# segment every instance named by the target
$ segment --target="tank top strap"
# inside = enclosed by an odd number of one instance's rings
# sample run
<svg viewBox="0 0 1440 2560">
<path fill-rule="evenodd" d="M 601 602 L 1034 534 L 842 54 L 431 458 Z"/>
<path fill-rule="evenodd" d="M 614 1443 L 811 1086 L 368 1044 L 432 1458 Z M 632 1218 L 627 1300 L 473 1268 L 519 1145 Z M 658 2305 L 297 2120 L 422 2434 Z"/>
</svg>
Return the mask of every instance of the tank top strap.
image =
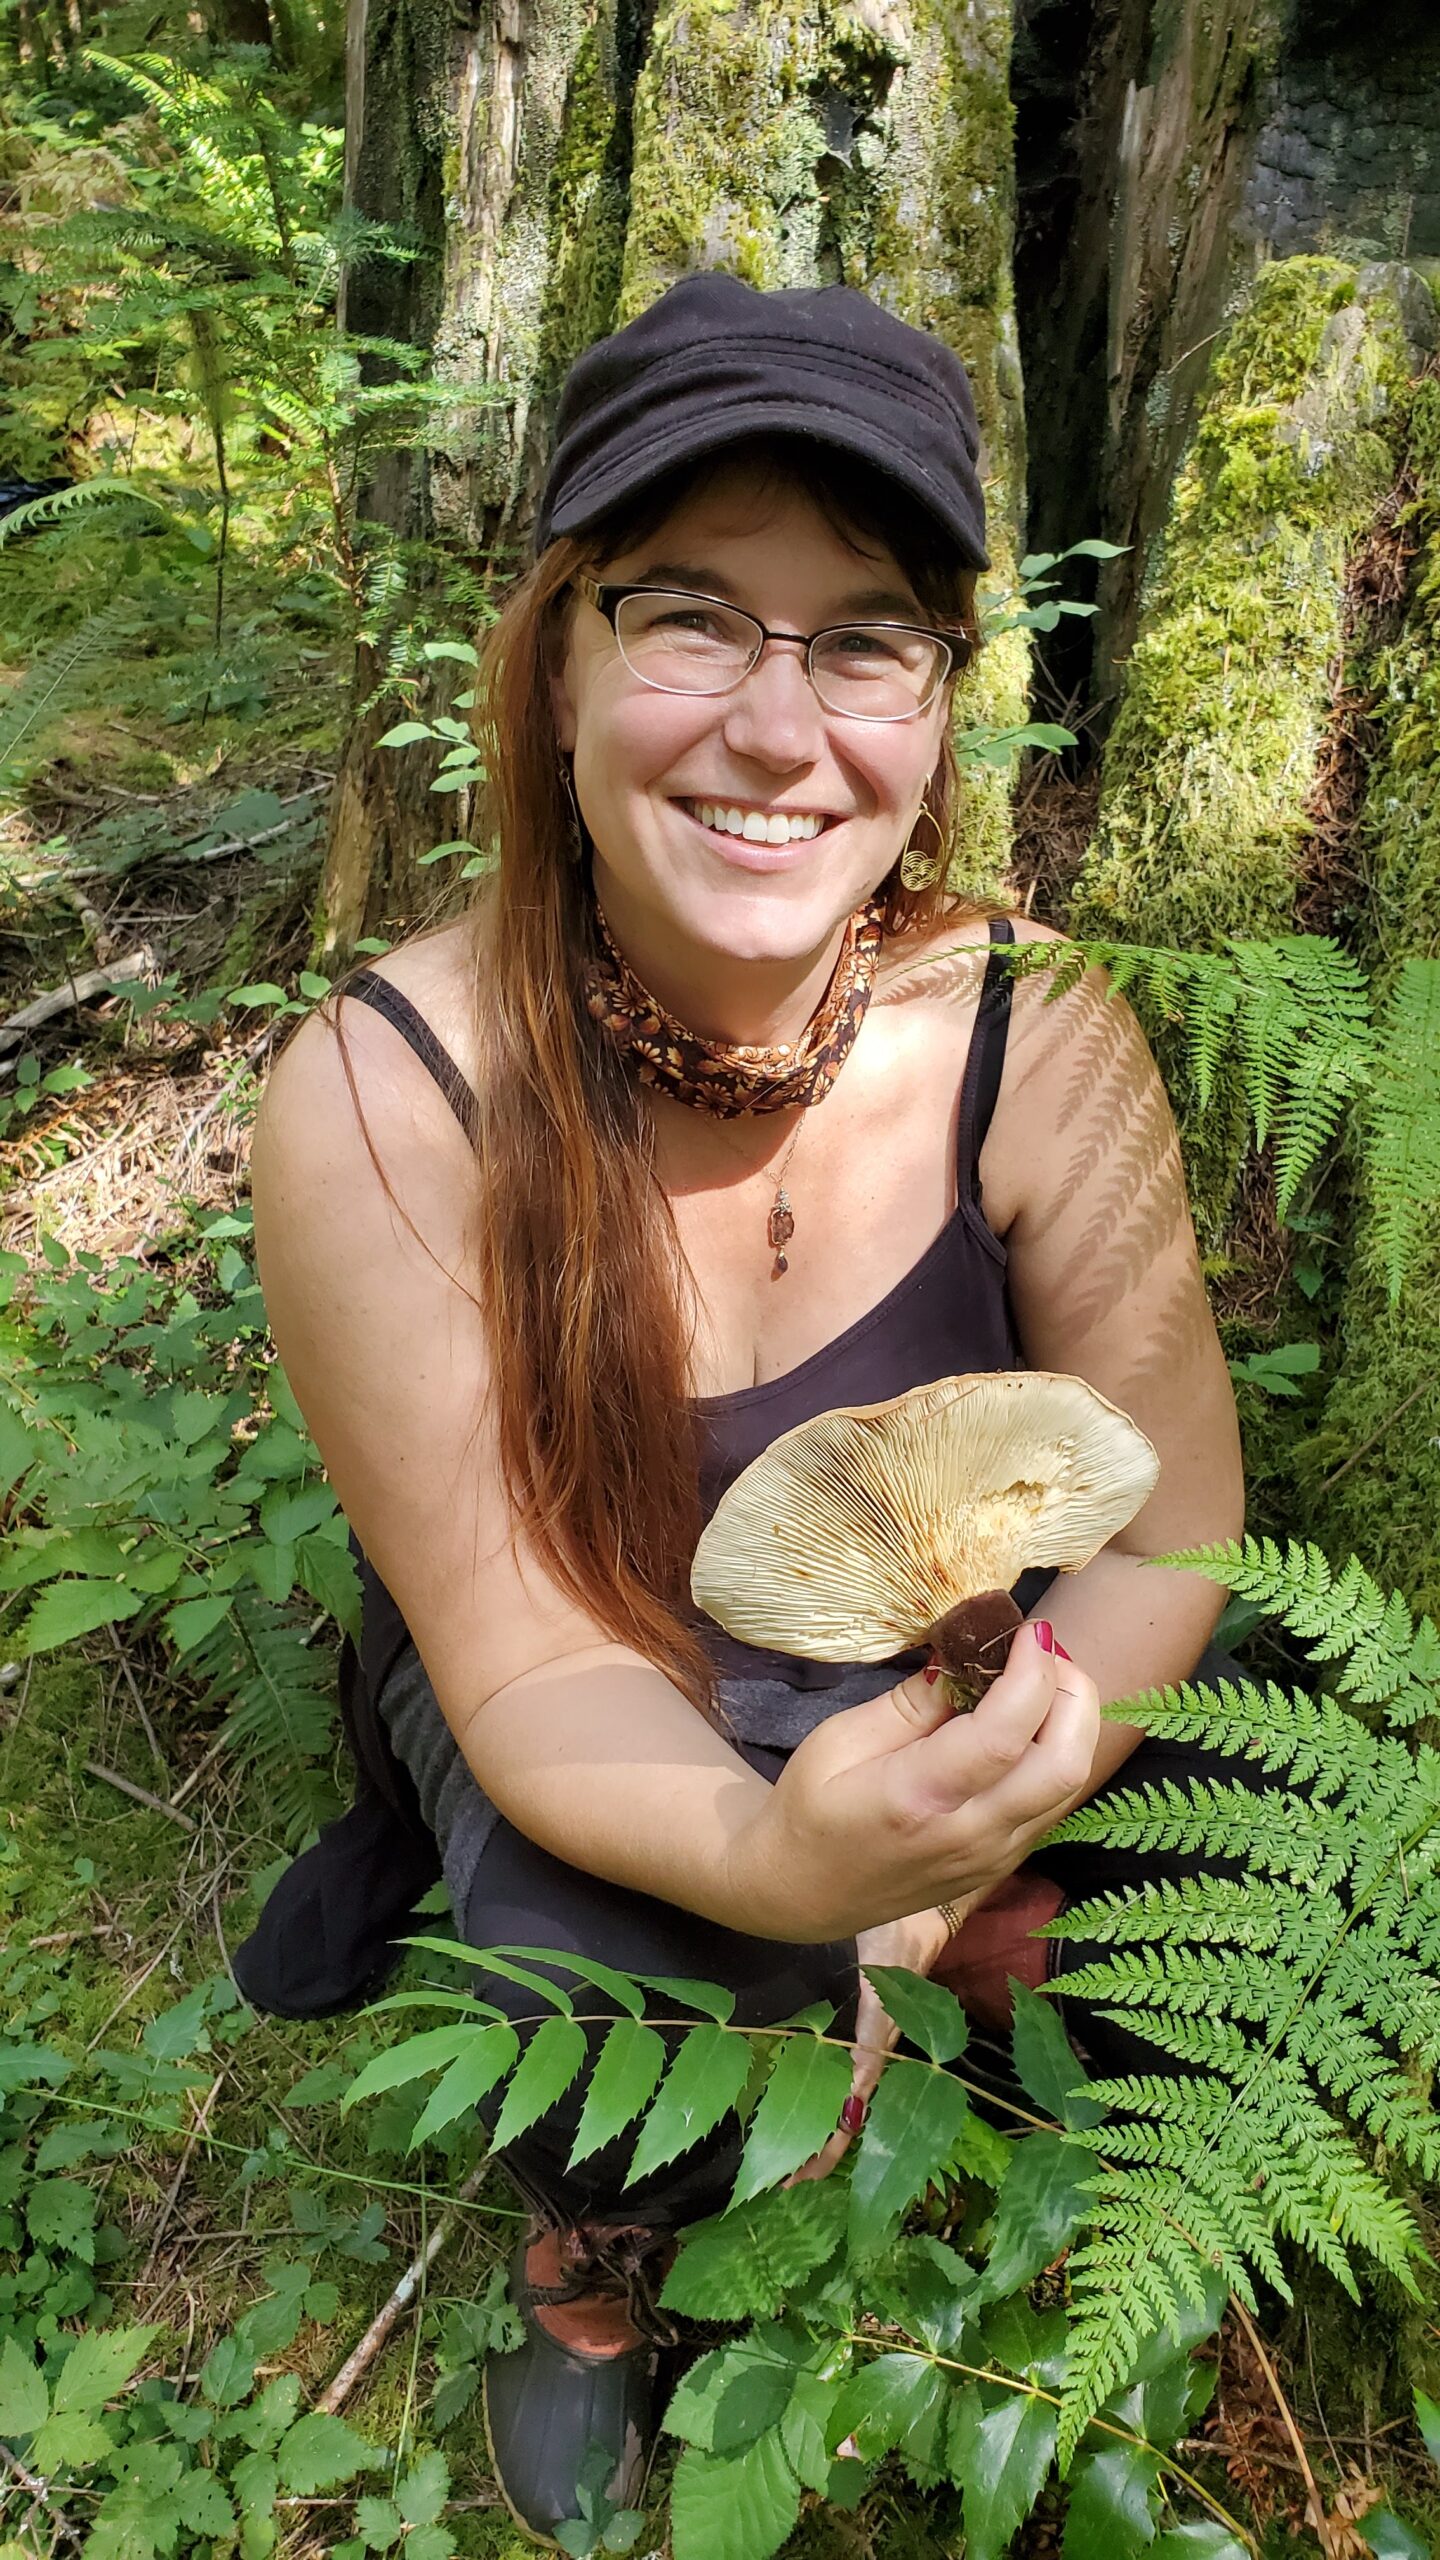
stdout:
<svg viewBox="0 0 1440 2560">
<path fill-rule="evenodd" d="M 1015 943 L 1014 927 L 1008 917 L 990 919 L 989 934 L 992 948 L 986 966 L 962 1084 L 957 1151 L 957 1197 L 980 1201 L 979 1161 L 1001 1085 L 1010 1020 L 1013 974 L 1002 955 L 1005 948 Z"/>
<path fill-rule="evenodd" d="M 437 1083 L 468 1137 L 474 1137 L 479 1105 L 473 1089 L 418 1008 L 392 983 L 369 969 L 360 969 L 347 978 L 335 993 L 366 1003 L 391 1023 Z"/>
</svg>

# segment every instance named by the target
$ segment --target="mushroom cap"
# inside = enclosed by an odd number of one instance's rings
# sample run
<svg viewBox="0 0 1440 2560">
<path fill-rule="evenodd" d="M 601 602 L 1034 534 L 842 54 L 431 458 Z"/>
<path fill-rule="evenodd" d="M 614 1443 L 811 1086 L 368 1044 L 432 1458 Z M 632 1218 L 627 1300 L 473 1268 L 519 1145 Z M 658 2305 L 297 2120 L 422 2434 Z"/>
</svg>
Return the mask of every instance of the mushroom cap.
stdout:
<svg viewBox="0 0 1440 2560">
<path fill-rule="evenodd" d="M 964 1375 L 929 1384 L 885 1403 L 824 1413 L 778 1437 L 730 1486 L 700 1538 L 692 1567 L 691 1594 L 699 1607 L 740 1642 L 822 1660 L 879 1661 L 918 1645 L 946 1611 L 984 1591 L 1006 1590 L 1032 1565 L 1078 1570 L 1140 1509 L 1159 1477 L 1157 1452 L 1135 1424 L 1082 1379 L 1039 1371 Z"/>
</svg>

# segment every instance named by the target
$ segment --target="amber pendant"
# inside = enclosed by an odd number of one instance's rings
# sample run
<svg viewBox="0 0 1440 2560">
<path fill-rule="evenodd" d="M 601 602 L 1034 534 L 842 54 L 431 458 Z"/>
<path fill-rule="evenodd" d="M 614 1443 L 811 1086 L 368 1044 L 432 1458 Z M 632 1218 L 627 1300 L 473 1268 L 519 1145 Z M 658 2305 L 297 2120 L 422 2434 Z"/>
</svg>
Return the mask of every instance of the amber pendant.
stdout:
<svg viewBox="0 0 1440 2560">
<path fill-rule="evenodd" d="M 795 1224 L 788 1193 L 782 1185 L 777 1192 L 768 1218 L 767 1229 L 768 1241 L 776 1253 L 773 1276 L 781 1276 L 789 1269 L 789 1263 L 784 1248 L 793 1236 Z"/>
</svg>

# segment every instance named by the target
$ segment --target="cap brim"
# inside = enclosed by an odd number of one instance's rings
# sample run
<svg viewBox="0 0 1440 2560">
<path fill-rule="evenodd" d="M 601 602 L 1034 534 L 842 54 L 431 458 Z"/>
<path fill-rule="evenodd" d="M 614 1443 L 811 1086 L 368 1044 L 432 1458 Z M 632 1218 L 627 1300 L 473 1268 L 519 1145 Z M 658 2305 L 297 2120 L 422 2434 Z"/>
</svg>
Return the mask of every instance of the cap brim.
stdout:
<svg viewBox="0 0 1440 2560">
<path fill-rule="evenodd" d="M 721 450 L 750 431 L 785 433 L 868 461 L 928 512 L 969 568 L 985 571 L 991 564 L 974 530 L 945 506 L 942 494 L 908 454 L 898 450 L 867 423 L 844 416 L 816 415 L 814 403 L 790 400 L 735 400 L 719 418 L 687 420 L 668 436 L 657 435 L 642 454 L 628 456 L 571 490 L 551 514 L 545 540 L 581 533 L 675 465 Z"/>
</svg>

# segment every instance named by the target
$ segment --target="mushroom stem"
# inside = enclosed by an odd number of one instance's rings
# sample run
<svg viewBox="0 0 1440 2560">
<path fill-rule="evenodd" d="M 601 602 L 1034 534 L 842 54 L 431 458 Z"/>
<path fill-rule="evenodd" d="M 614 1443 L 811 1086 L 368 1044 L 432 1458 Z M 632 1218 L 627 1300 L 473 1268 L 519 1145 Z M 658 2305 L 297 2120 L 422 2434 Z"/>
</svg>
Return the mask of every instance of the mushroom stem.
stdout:
<svg viewBox="0 0 1440 2560">
<path fill-rule="evenodd" d="M 1009 1592 L 996 1589 L 980 1593 L 956 1605 L 930 1626 L 925 1636 L 934 1660 L 947 1675 L 951 1700 L 957 1711 L 969 1711 L 1004 1667 L 1014 1630 L 1022 1623 L 1022 1614 Z"/>
</svg>

